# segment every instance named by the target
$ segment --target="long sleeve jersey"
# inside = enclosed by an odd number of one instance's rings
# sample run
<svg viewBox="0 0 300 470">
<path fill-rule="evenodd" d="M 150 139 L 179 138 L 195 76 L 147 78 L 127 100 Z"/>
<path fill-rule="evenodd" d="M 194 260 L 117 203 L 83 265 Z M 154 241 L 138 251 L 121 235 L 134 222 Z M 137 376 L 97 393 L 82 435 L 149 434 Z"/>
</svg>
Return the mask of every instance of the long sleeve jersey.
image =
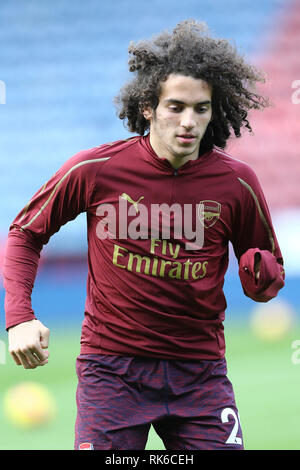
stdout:
<svg viewBox="0 0 300 470">
<path fill-rule="evenodd" d="M 151 147 L 148 137 L 139 136 L 82 151 L 70 158 L 34 196 L 14 220 L 10 228 L 6 250 L 4 269 L 6 328 L 36 318 L 31 305 L 31 295 L 42 247 L 59 228 L 84 211 L 87 215 L 88 265 L 87 294 L 81 336 L 81 353 L 135 355 L 171 359 L 216 359 L 224 356 L 225 348 L 223 323 L 227 305 L 223 290 L 224 278 L 228 265 L 229 241 L 238 260 L 251 248 L 268 251 L 277 264 L 282 265 L 283 261 L 265 199 L 256 175 L 247 164 L 233 158 L 219 149 L 214 149 L 175 170 L 167 159 L 158 157 Z M 194 244 L 189 234 L 200 230 L 203 236 Z M 178 232 L 182 221 L 183 228 L 189 224 L 189 230 Z"/>
</svg>

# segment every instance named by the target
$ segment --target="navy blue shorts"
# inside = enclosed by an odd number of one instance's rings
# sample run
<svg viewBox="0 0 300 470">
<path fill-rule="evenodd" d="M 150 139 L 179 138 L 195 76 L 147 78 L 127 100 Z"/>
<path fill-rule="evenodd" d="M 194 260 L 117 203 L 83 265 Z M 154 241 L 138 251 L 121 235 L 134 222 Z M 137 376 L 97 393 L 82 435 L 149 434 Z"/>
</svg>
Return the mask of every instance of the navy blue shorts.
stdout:
<svg viewBox="0 0 300 470">
<path fill-rule="evenodd" d="M 144 450 L 146 445 L 151 424 L 162 440 L 167 450 L 243 450 L 242 433 L 232 385 L 227 376 L 226 359 L 196 361 L 164 360 L 150 358 L 89 354 L 78 356 L 76 364 L 78 383 L 76 396 L 77 406 L 77 414 L 75 430 L 75 449 L 116 450 Z"/>
</svg>

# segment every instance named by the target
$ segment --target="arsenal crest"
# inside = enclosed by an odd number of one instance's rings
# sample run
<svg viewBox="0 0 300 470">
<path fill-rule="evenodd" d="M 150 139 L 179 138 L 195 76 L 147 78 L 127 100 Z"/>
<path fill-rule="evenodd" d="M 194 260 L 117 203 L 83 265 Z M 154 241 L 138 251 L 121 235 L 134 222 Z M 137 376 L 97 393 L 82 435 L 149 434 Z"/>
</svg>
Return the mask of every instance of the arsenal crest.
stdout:
<svg viewBox="0 0 300 470">
<path fill-rule="evenodd" d="M 94 450 L 94 447 L 92 443 L 87 443 L 88 442 L 84 443 L 81 443 L 79 446 L 79 450 Z"/>
<path fill-rule="evenodd" d="M 211 227 L 219 220 L 221 212 L 221 204 L 215 201 L 209 200 L 204 200 L 199 203 L 198 208 L 198 216 L 200 220 L 200 221 L 205 228 L 209 228 Z"/>
</svg>

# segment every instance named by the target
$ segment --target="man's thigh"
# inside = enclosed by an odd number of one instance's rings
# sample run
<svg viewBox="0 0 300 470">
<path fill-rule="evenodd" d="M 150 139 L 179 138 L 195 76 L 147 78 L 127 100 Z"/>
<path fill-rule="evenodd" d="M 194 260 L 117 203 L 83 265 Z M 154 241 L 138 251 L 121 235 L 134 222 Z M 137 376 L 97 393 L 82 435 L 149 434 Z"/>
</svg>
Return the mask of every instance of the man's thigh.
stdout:
<svg viewBox="0 0 300 470">
<path fill-rule="evenodd" d="M 201 450 L 230 449 L 243 450 L 242 432 L 239 417 L 232 385 L 227 376 L 227 368 L 225 358 L 214 361 L 175 361 L 167 363 L 166 375 L 169 392 L 168 407 L 169 416 L 153 423 L 154 428 L 163 441 L 167 449 L 174 450 L 182 449 L 193 450 Z"/>
<path fill-rule="evenodd" d="M 75 449 L 90 448 L 97 450 L 141 450 L 145 448 L 152 419 L 155 419 L 156 406 L 152 405 L 157 398 L 151 395 L 151 390 L 144 394 L 139 390 L 139 386 L 143 369 L 137 359 L 124 357 L 88 355 L 77 358 L 76 368 L 78 379 L 78 383 L 76 395 L 77 413 L 75 428 Z"/>
<path fill-rule="evenodd" d="M 86 416 L 80 417 L 79 413 L 77 413 L 75 439 L 75 450 L 79 450 L 87 447 L 93 450 L 144 450 L 147 442 L 150 424 L 135 426 L 128 425 L 126 428 L 104 429 L 102 425 L 103 419 L 102 413 L 95 409 L 94 415 L 94 419 L 86 418 Z"/>
<path fill-rule="evenodd" d="M 238 417 L 238 413 L 236 409 L 232 408 L 225 408 L 216 413 L 206 417 L 192 418 L 167 418 L 152 424 L 155 430 L 162 440 L 167 450 L 243 450 L 242 433 Z"/>
</svg>

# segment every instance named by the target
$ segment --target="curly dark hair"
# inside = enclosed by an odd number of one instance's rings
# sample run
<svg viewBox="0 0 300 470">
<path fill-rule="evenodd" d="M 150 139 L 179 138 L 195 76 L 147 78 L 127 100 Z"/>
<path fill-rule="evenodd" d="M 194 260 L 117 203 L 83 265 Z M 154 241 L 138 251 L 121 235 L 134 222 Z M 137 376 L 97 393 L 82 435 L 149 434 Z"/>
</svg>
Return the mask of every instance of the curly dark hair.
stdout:
<svg viewBox="0 0 300 470">
<path fill-rule="evenodd" d="M 129 131 L 143 135 L 149 128 L 149 121 L 144 118 L 143 111 L 148 106 L 154 110 L 158 106 L 162 82 L 166 81 L 170 74 L 178 74 L 204 80 L 212 86 L 212 119 L 201 141 L 200 154 L 210 150 L 216 146 L 224 149 L 233 129 L 235 136 L 240 138 L 242 126 L 253 131 L 247 118 L 249 109 L 262 109 L 270 104 L 268 98 L 263 97 L 256 93 L 255 88 L 256 82 L 265 82 L 263 74 L 255 67 L 246 63 L 244 59 L 230 42 L 224 39 L 214 39 L 209 35 L 206 23 L 191 19 L 180 22 L 171 33 L 167 31 L 163 32 L 147 41 L 131 42 L 129 46 L 129 71 L 135 73 L 135 78 L 126 84 L 115 99 L 115 103 L 118 108 L 118 116 L 125 124 Z"/>
</svg>

